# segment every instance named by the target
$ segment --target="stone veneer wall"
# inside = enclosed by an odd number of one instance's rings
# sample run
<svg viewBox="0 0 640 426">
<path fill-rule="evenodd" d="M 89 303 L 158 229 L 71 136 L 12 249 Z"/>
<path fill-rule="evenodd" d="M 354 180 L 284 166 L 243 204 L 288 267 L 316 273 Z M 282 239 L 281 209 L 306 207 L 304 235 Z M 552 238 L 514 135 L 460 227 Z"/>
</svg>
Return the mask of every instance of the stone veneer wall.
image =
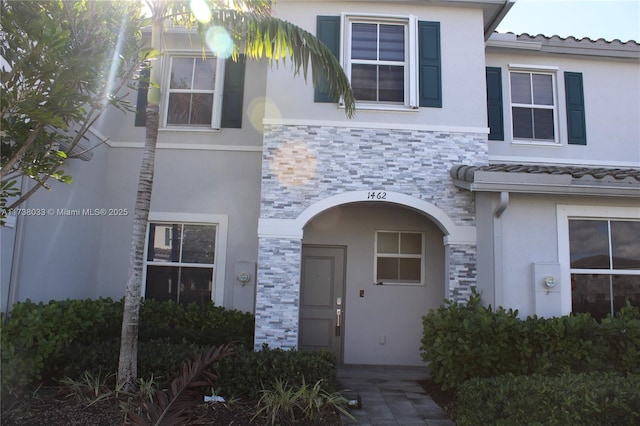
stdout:
<svg viewBox="0 0 640 426">
<path fill-rule="evenodd" d="M 475 209 L 473 195 L 454 186 L 449 175 L 450 168 L 456 164 L 484 165 L 488 163 L 487 134 L 440 132 L 436 131 L 353 128 L 303 125 L 268 125 L 264 128 L 261 215 L 262 219 L 295 219 L 309 206 L 330 196 L 351 191 L 391 191 L 406 194 L 431 203 L 447 213 L 451 220 L 458 226 L 475 226 Z M 256 304 L 256 328 L 255 345 L 258 350 L 263 343 L 278 347 L 293 348 L 297 346 L 301 242 L 297 239 L 261 236 L 259 246 Z M 451 245 L 447 247 L 449 297 L 459 300 L 466 299 L 475 283 L 476 246 Z"/>
</svg>

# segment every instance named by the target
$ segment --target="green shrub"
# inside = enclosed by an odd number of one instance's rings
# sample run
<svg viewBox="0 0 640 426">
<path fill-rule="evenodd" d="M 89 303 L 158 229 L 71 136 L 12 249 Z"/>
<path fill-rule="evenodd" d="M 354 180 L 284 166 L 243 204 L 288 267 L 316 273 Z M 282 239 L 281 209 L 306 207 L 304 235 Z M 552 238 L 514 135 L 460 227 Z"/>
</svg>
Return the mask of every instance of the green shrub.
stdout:
<svg viewBox="0 0 640 426">
<path fill-rule="evenodd" d="M 242 350 L 239 357 L 225 359 L 218 363 L 216 367 L 219 378 L 217 385 L 220 389 L 219 394 L 228 398 L 233 397 L 244 397 L 257 400 L 260 396 L 260 389 L 273 389 L 277 380 L 288 383 L 292 386 L 302 385 L 303 379 L 310 383 L 315 383 L 322 380 L 323 388 L 329 392 L 335 391 L 337 386 L 336 379 L 336 362 L 334 354 L 328 351 L 310 352 L 293 350 L 271 349 L 264 347 L 261 351 L 253 352 Z"/>
<path fill-rule="evenodd" d="M 14 305 L 8 322 L 2 324 L 2 386 L 16 389 L 47 376 L 49 368 L 57 363 L 64 348 L 72 342 L 88 342 L 119 335 L 118 313 L 123 309 L 118 307 L 118 302 L 103 298 L 95 300 L 70 300 L 36 304 L 28 300 Z"/>
<path fill-rule="evenodd" d="M 434 381 L 442 384 L 444 389 L 454 387 L 470 377 L 488 377 L 512 372 L 523 374 L 527 371 L 526 360 L 531 354 L 531 350 L 522 339 L 523 324 L 517 317 L 517 311 L 499 309 L 495 311 L 490 307 L 482 306 L 479 294 L 474 293 L 466 305 L 448 301 L 435 311 L 431 310 L 423 319 L 424 332 L 422 342 L 422 358 L 429 362 Z"/>
<path fill-rule="evenodd" d="M 156 382 L 163 386 L 168 384 L 186 360 L 193 358 L 195 354 L 205 351 L 208 347 L 186 342 L 176 344 L 167 338 L 138 342 L 138 377 L 147 378 L 153 377 Z M 120 343 L 119 339 L 102 342 L 97 342 L 86 345 L 70 345 L 63 351 L 65 362 L 63 368 L 56 371 L 55 378 L 69 377 L 74 379 L 81 378 L 85 371 L 95 375 L 115 372 L 118 368 L 119 349 Z"/>
<path fill-rule="evenodd" d="M 615 371 L 625 373 L 640 372 L 640 311 L 630 306 L 626 307 L 615 317 L 606 318 L 599 323 L 588 314 L 582 314 L 550 318 L 529 317 L 525 320 L 518 319 L 518 311 L 483 306 L 478 293 L 474 292 L 465 305 L 449 301 L 436 310 L 432 310 L 423 317 L 422 359 L 430 363 L 433 379 L 445 389 L 455 388 L 469 378 L 498 376 L 503 374 L 526 375 L 535 374 L 556 375 L 563 372 Z"/>
<path fill-rule="evenodd" d="M 230 310 L 216 306 L 211 302 L 207 304 L 195 304 L 183 305 L 172 302 L 160 302 L 153 300 L 144 300 L 141 306 L 139 340 L 146 341 L 161 338 L 167 338 L 176 343 L 187 342 L 210 346 L 215 346 L 237 341 L 239 345 L 249 348 L 253 347 L 254 318 L 252 314 L 235 310 Z"/>
<path fill-rule="evenodd" d="M 640 376 L 636 375 L 625 376 L 615 373 L 585 373 L 583 374 L 564 374 L 557 377 L 551 377 L 539 375 L 525 376 L 508 376 L 472 379 L 461 385 L 458 394 L 458 408 L 456 424 L 461 425 L 570 425 L 640 425 Z"/>
<path fill-rule="evenodd" d="M 6 324 L 2 317 L 2 387 L 11 390 L 17 390 L 31 383 L 65 376 L 78 377 L 86 370 L 94 372 L 113 372 L 117 367 L 123 302 L 105 298 L 96 299 L 55 301 L 36 304 L 30 301 L 16 303 Z M 148 300 L 141 304 L 139 338 L 140 348 L 139 352 L 140 376 L 149 372 L 173 375 L 184 359 L 203 347 L 217 346 L 235 341 L 247 347 L 252 347 L 254 325 L 253 314 L 216 307 L 212 303 L 201 305 L 181 305 L 171 302 L 160 302 Z M 163 339 L 163 343 L 157 343 L 158 339 Z M 146 347 L 150 347 L 147 358 Z"/>
<path fill-rule="evenodd" d="M 602 320 L 599 327 L 595 331 L 595 345 L 596 358 L 594 362 L 594 368 L 602 370 L 611 370 L 624 373 L 631 373 L 640 374 L 640 308 L 628 306 L 621 309 L 613 318 L 609 317 Z"/>
</svg>

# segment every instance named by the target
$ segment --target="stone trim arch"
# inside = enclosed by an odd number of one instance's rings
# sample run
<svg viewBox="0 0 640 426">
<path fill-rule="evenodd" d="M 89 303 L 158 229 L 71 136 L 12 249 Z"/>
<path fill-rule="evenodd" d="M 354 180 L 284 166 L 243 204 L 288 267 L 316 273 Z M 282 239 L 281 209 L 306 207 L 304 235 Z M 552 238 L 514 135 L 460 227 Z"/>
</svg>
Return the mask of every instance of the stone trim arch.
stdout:
<svg viewBox="0 0 640 426">
<path fill-rule="evenodd" d="M 361 202 L 384 202 L 411 208 L 421 212 L 432 219 L 445 235 L 444 240 L 445 245 L 455 244 L 476 245 L 476 230 L 474 226 L 459 226 L 454 223 L 445 212 L 433 204 L 421 199 L 401 193 L 389 191 L 351 191 L 331 196 L 320 200 L 314 203 L 301 212 L 295 219 L 281 219 L 259 218 L 258 235 L 262 237 L 281 237 L 302 239 L 304 226 L 317 215 L 333 207 L 350 203 Z"/>
</svg>

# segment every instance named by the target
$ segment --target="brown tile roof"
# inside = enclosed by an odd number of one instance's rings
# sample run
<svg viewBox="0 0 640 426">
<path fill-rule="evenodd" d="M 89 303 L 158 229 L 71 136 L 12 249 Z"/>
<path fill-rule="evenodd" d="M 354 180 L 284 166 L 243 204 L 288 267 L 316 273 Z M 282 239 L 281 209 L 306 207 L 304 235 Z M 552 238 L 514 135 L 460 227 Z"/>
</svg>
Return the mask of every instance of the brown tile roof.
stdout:
<svg viewBox="0 0 640 426">
<path fill-rule="evenodd" d="M 451 176 L 455 179 L 473 183 L 475 171 L 494 172 L 520 173 L 537 174 L 562 175 L 570 175 L 575 179 L 608 180 L 618 181 L 635 179 L 640 182 L 640 169 L 600 168 L 594 168 L 571 166 L 528 165 L 506 164 L 493 164 L 495 165 L 477 166 L 459 165 L 453 166 L 450 172 Z"/>
</svg>

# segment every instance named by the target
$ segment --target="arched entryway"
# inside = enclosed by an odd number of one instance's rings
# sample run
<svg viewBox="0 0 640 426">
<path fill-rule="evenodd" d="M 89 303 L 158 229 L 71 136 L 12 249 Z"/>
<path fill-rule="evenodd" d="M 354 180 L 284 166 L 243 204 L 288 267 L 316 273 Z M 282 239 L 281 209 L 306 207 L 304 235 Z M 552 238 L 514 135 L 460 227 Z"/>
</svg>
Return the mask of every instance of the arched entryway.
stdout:
<svg viewBox="0 0 640 426">
<path fill-rule="evenodd" d="M 390 203 L 378 202 L 358 202 L 333 207 L 315 216 L 304 228 L 302 247 L 300 322 L 300 346 L 306 349 L 333 349 L 338 358 L 349 364 L 420 365 L 419 345 L 422 332 L 421 318 L 429 309 L 438 307 L 445 297 L 445 254 L 442 230 L 429 218 L 413 209 Z"/>
<path fill-rule="evenodd" d="M 260 218 L 258 231 L 260 241 L 256 295 L 256 349 L 266 343 L 273 347 L 296 348 L 300 343 L 301 282 L 303 247 L 344 248 L 346 255 L 343 297 L 344 316 L 342 324 L 344 361 L 350 363 L 395 364 L 417 364 L 419 360 L 420 317 L 432 303 L 435 308 L 445 297 L 466 292 L 474 284 L 475 256 L 475 227 L 457 225 L 440 209 L 431 203 L 405 194 L 380 191 L 354 191 L 328 197 L 310 205 L 294 218 Z M 400 272 L 394 281 L 389 275 L 375 275 L 380 267 L 388 269 L 390 263 L 380 257 L 392 258 L 391 253 L 375 251 L 381 237 L 378 233 L 387 231 L 382 239 L 416 241 L 418 233 L 425 251 L 421 253 L 396 253 L 396 258 L 415 264 L 410 258 L 419 255 L 421 264 L 420 279 L 416 280 L 415 266 Z M 399 336 L 403 342 L 412 341 L 409 355 L 405 354 L 407 344 L 392 344 Z M 334 305 L 330 310 L 337 309 L 338 294 L 332 294 Z M 335 321 L 327 330 L 337 332 Z M 364 349 L 360 338 L 368 340 Z M 363 351 L 371 351 L 367 356 L 361 355 Z M 403 316 L 400 312 L 413 312 Z M 381 280 L 383 285 L 373 285 Z"/>
</svg>

